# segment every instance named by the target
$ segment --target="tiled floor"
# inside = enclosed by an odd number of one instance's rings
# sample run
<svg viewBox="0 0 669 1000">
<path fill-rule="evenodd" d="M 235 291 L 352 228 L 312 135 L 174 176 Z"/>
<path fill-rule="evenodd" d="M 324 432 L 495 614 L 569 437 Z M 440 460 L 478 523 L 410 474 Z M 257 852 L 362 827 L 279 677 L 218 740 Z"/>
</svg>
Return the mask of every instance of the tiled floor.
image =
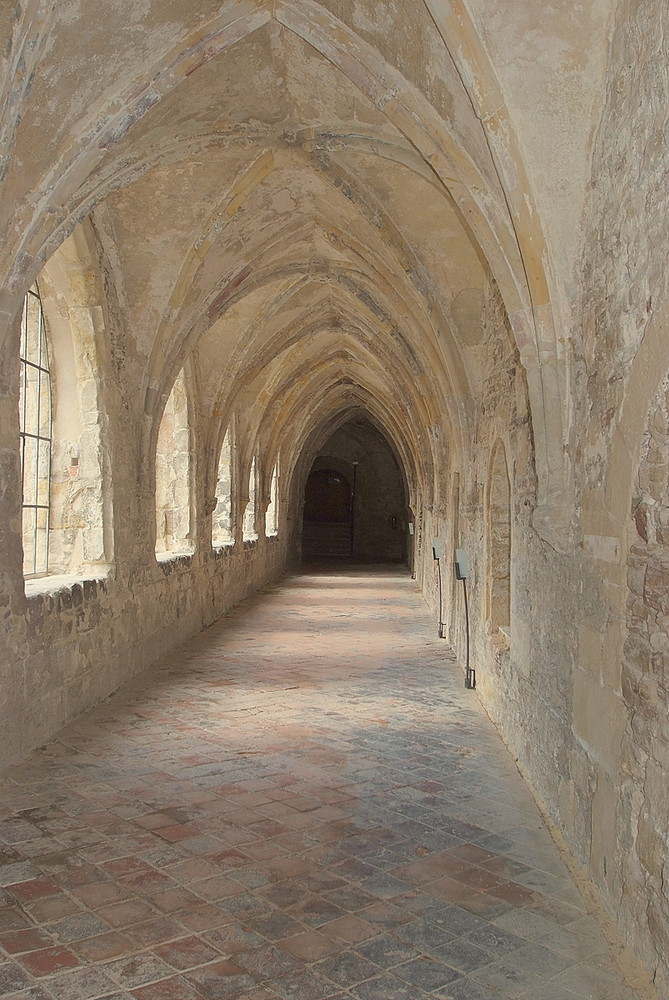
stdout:
<svg viewBox="0 0 669 1000">
<path fill-rule="evenodd" d="M 494 998 L 631 1000 L 599 929 L 588 916 L 513 762 L 455 666 L 411 579 L 394 570 L 343 570 L 331 577 L 305 572 L 242 606 L 123 692 L 62 732 L 58 739 L 11 772 L 1 794 L 0 825 L 0 997 L 25 1000 L 212 1000 L 235 997 L 251 1000 L 490 1000 Z"/>
</svg>

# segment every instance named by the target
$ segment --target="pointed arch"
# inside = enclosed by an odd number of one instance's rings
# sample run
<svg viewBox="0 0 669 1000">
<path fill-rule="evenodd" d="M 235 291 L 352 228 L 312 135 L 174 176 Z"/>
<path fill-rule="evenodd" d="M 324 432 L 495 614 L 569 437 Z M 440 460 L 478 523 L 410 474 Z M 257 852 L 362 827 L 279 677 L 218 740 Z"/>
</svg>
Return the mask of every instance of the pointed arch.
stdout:
<svg viewBox="0 0 669 1000">
<path fill-rule="evenodd" d="M 500 629 L 509 631 L 511 623 L 511 486 L 505 447 L 499 439 L 493 447 L 489 468 L 487 495 L 487 615 L 490 629 L 496 635 Z"/>
<path fill-rule="evenodd" d="M 155 462 L 156 553 L 163 556 L 193 552 L 191 514 L 192 485 L 191 480 L 191 428 L 187 382 L 183 369 L 175 380 L 163 411 L 157 435 Z"/>
</svg>

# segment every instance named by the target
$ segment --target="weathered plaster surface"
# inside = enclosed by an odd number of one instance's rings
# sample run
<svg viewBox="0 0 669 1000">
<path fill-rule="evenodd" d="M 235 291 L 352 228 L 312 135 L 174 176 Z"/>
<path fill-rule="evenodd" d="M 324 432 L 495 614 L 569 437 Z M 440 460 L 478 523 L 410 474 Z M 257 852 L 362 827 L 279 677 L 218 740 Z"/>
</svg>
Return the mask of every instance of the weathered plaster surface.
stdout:
<svg viewBox="0 0 669 1000">
<path fill-rule="evenodd" d="M 462 589 L 452 574 L 452 549 L 465 547 L 471 563 L 472 650 L 479 691 L 546 810 L 592 878 L 627 941 L 653 973 L 666 979 L 666 755 L 667 421 L 664 381 L 669 370 L 667 272 L 667 5 L 659 0 L 534 4 L 485 0 L 226 0 L 153 0 L 122 11 L 116 0 L 21 1 L 0 10 L 0 226 L 0 649 L 4 756 L 12 760 L 290 565 L 299 552 L 304 482 L 315 459 L 348 421 L 367 418 L 382 432 L 402 473 L 410 564 L 458 653 L 463 654 Z M 53 356 L 54 401 L 52 557 L 49 577 L 23 581 L 19 471 L 18 326 L 23 294 L 38 278 Z M 263 537 L 274 468 L 278 468 L 278 535 Z M 438 613 L 433 538 L 444 542 L 444 605 Z M 224 545 L 211 546 L 213 512 L 231 518 Z M 372 507 L 394 515 L 370 494 L 364 531 L 374 535 Z M 228 434 L 230 470 L 219 478 L 219 458 Z"/>
</svg>

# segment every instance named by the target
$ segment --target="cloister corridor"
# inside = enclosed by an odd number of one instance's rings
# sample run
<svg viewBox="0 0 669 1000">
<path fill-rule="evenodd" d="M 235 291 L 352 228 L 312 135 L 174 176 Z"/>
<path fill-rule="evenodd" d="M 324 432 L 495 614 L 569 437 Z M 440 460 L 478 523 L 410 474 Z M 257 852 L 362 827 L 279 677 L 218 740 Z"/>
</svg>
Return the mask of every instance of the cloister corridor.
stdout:
<svg viewBox="0 0 669 1000">
<path fill-rule="evenodd" d="M 333 571 L 305 569 L 267 587 L 76 721 L 4 777 L 0 802 L 0 994 L 7 1000 L 220 1000 L 426 1000 L 632 1000 L 643 995 L 626 985 L 605 935 L 587 910 L 516 766 L 473 692 L 464 688 L 461 667 L 437 632 L 417 585 L 401 567 L 342 564 Z"/>
</svg>

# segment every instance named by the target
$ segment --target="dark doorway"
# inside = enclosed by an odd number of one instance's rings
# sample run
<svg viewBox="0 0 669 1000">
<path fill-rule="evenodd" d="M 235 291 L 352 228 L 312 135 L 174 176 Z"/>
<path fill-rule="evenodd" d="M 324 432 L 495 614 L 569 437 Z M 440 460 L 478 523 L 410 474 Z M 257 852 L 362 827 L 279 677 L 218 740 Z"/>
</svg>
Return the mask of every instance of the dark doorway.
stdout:
<svg viewBox="0 0 669 1000">
<path fill-rule="evenodd" d="M 332 558 L 351 558 L 364 561 L 385 562 L 405 562 L 407 557 L 408 512 L 404 480 L 393 450 L 382 432 L 369 420 L 361 416 L 347 421 L 328 440 L 314 459 L 305 487 L 302 541 L 302 556 L 307 560 L 321 557 Z"/>
<path fill-rule="evenodd" d="M 307 481 L 305 492 L 304 520 L 312 522 L 345 523 L 350 522 L 351 506 L 351 491 L 348 481 L 340 472 L 330 469 L 319 469 L 311 472 Z"/>
<path fill-rule="evenodd" d="M 352 499 L 351 489 L 347 477 L 341 472 L 332 468 L 318 468 L 311 471 L 306 484 L 302 543 L 303 558 L 310 559 L 319 557 L 346 558 L 351 556 L 351 533 Z"/>
</svg>

